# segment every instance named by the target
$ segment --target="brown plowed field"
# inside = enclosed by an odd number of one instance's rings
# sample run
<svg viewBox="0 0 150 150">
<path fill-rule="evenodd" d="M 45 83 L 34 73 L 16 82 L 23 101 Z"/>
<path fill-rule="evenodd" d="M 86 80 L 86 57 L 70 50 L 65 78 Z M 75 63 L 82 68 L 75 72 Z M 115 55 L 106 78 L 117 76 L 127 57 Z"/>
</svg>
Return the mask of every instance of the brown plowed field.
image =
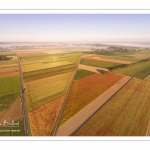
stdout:
<svg viewBox="0 0 150 150">
<path fill-rule="evenodd" d="M 8 71 L 0 72 L 0 75 L 6 75 L 11 74 L 18 73 L 18 70 L 12 70 Z"/>
<path fill-rule="evenodd" d="M 3 110 L 5 111 L 0 112 L 0 123 L 1 125 L 4 121 L 5 119 L 7 122 L 11 122 L 13 119 L 15 121 L 21 119 L 22 117 L 22 109 L 21 100 L 19 97 L 8 110 Z"/>
<path fill-rule="evenodd" d="M 88 57 L 83 57 L 84 59 L 93 60 L 101 61 L 106 62 L 110 62 L 122 64 L 131 64 L 135 62 L 121 60 L 107 59 L 102 57 L 94 56 L 86 56 Z"/>
<path fill-rule="evenodd" d="M 28 113 L 29 117 L 30 125 L 31 135 L 34 136 L 50 136 L 51 133 L 57 118 L 60 111 L 60 110 L 65 98 L 65 96 L 63 96 L 59 98 L 42 106 L 39 108 Z"/>
</svg>

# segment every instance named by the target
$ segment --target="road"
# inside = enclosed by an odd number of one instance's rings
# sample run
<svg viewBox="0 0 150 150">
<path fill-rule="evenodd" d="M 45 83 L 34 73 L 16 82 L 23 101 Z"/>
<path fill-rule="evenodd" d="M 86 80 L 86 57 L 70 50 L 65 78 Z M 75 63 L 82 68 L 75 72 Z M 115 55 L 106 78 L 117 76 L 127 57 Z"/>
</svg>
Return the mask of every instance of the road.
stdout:
<svg viewBox="0 0 150 150">
<path fill-rule="evenodd" d="M 24 126 L 25 134 L 26 136 L 30 136 L 30 132 L 29 125 L 28 116 L 26 108 L 25 98 L 24 93 L 24 89 L 22 76 L 22 72 L 21 68 L 20 59 L 17 54 L 18 62 L 18 64 L 20 76 L 20 80 L 21 92 L 20 92 L 22 100 L 22 106 L 23 112 L 24 122 Z"/>
<path fill-rule="evenodd" d="M 55 135 L 58 136 L 66 136 L 73 135 L 87 120 L 91 117 L 113 96 L 125 85 L 131 80 L 131 77 L 126 76 L 123 78 L 114 85 L 111 87 L 109 89 L 96 99 L 72 117 L 61 125 L 58 129 Z"/>
<path fill-rule="evenodd" d="M 51 136 L 54 136 L 56 132 L 60 119 L 64 109 L 66 102 L 70 92 L 72 85 L 74 81 L 75 76 L 78 70 L 78 67 L 81 60 L 81 55 L 79 59 L 80 60 L 78 60 L 76 69 L 72 78 L 70 85 L 66 94 L 66 96 L 63 104 L 58 117 L 57 116 L 57 120 L 54 126 Z"/>
<path fill-rule="evenodd" d="M 110 71 L 108 69 L 104 68 L 100 68 L 91 66 L 85 65 L 80 64 L 79 67 L 81 69 L 87 70 L 90 71 L 97 73 L 99 73 L 101 72 L 97 70 L 101 70 Z"/>
</svg>

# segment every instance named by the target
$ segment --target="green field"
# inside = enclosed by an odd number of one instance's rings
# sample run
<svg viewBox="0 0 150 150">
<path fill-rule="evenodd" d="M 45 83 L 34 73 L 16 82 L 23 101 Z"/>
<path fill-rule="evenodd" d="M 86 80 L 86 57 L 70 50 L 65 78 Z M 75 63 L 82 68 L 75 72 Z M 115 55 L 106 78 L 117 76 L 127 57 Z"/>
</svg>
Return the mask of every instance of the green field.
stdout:
<svg viewBox="0 0 150 150">
<path fill-rule="evenodd" d="M 102 62 L 94 60 L 92 60 L 82 59 L 80 63 L 86 65 L 97 67 L 104 68 L 111 70 L 122 67 L 127 66 L 123 64 L 112 63 L 106 62 Z"/>
<path fill-rule="evenodd" d="M 74 73 L 75 72 L 68 72 L 70 73 L 66 73 L 53 76 L 36 80 L 29 82 L 28 81 L 25 85 L 26 90 L 25 90 L 27 105 L 28 105 L 28 109 L 29 111 L 34 109 L 46 103 L 52 101 L 50 100 L 54 100 L 54 98 L 58 98 L 58 96 L 61 96 L 66 93 L 68 88 L 70 84 L 70 82 Z"/>
<path fill-rule="evenodd" d="M 110 55 L 100 55 L 103 57 L 109 59 L 121 60 L 128 61 L 138 62 L 138 61 L 148 58 L 150 58 L 150 51 L 142 51 L 140 52 L 129 52 L 121 53 L 117 53 L 114 55 L 108 56 Z"/>
<path fill-rule="evenodd" d="M 19 125 L 19 127 L 9 127 L 7 126 L 3 127 L 5 126 L 0 126 L 0 136 L 25 136 L 24 129 L 24 123 L 23 119 L 16 121 L 14 122 L 17 123 L 18 123 L 18 121 L 19 121 Z"/>
<path fill-rule="evenodd" d="M 150 82 L 145 81 L 138 79 L 134 78 L 128 83 L 115 95 L 96 113 L 75 133 L 75 135 L 79 136 L 143 136 L 147 135 L 148 127 L 149 127 L 150 115 L 150 108 L 149 110 L 150 102 Z"/>
<path fill-rule="evenodd" d="M 114 70 L 115 73 L 123 74 L 126 75 L 139 78 L 142 79 L 146 78 L 150 73 L 150 61 L 146 61 L 148 62 L 143 62 L 135 64 L 132 64 L 126 67 L 119 69 Z"/>
<path fill-rule="evenodd" d="M 75 76 L 75 80 L 78 80 L 87 76 L 94 74 L 94 72 L 89 71 L 81 69 L 82 70 L 78 70 Z"/>
<path fill-rule="evenodd" d="M 14 76 L 0 78 L 0 97 L 11 94 L 12 93 L 18 93 L 20 90 L 20 80 L 18 75 Z"/>
</svg>

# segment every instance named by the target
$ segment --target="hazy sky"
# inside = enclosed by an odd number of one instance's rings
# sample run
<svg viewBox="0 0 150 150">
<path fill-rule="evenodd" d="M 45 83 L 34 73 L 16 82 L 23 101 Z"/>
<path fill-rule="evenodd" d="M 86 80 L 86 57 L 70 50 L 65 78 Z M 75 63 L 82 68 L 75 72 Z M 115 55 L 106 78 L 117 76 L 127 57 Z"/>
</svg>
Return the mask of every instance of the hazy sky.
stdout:
<svg viewBox="0 0 150 150">
<path fill-rule="evenodd" d="M 137 41 L 144 40 L 146 41 L 150 39 L 150 15 L 143 14 L 139 15 L 138 14 L 134 15 L 127 15 L 103 14 L 74 14 L 60 14 L 62 15 L 56 14 L 37 14 L 33 15 L 27 14 L 25 15 L 21 14 L 14 15 L 16 14 L 0 14 L 0 42 L 37 42 L 89 42 L 112 41 Z"/>
</svg>

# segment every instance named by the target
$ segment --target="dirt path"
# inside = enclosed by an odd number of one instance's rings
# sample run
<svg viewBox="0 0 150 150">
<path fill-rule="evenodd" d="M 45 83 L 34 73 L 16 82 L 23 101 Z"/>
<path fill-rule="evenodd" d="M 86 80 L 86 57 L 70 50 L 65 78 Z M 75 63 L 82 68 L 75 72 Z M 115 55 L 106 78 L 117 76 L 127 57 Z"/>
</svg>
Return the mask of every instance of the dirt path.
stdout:
<svg viewBox="0 0 150 150">
<path fill-rule="evenodd" d="M 79 64 L 79 67 L 77 68 L 86 70 L 91 71 L 97 73 L 101 73 L 97 70 L 101 70 L 110 71 L 108 69 L 104 68 L 100 68 L 86 65 L 83 65 Z"/>
<path fill-rule="evenodd" d="M 87 120 L 98 110 L 115 94 L 127 83 L 131 80 L 131 77 L 126 76 L 123 78 L 114 85 L 111 87 L 105 92 L 100 96 L 79 112 L 71 118 L 62 124 L 58 129 L 55 135 L 58 136 L 66 136 L 73 135 Z"/>
</svg>

